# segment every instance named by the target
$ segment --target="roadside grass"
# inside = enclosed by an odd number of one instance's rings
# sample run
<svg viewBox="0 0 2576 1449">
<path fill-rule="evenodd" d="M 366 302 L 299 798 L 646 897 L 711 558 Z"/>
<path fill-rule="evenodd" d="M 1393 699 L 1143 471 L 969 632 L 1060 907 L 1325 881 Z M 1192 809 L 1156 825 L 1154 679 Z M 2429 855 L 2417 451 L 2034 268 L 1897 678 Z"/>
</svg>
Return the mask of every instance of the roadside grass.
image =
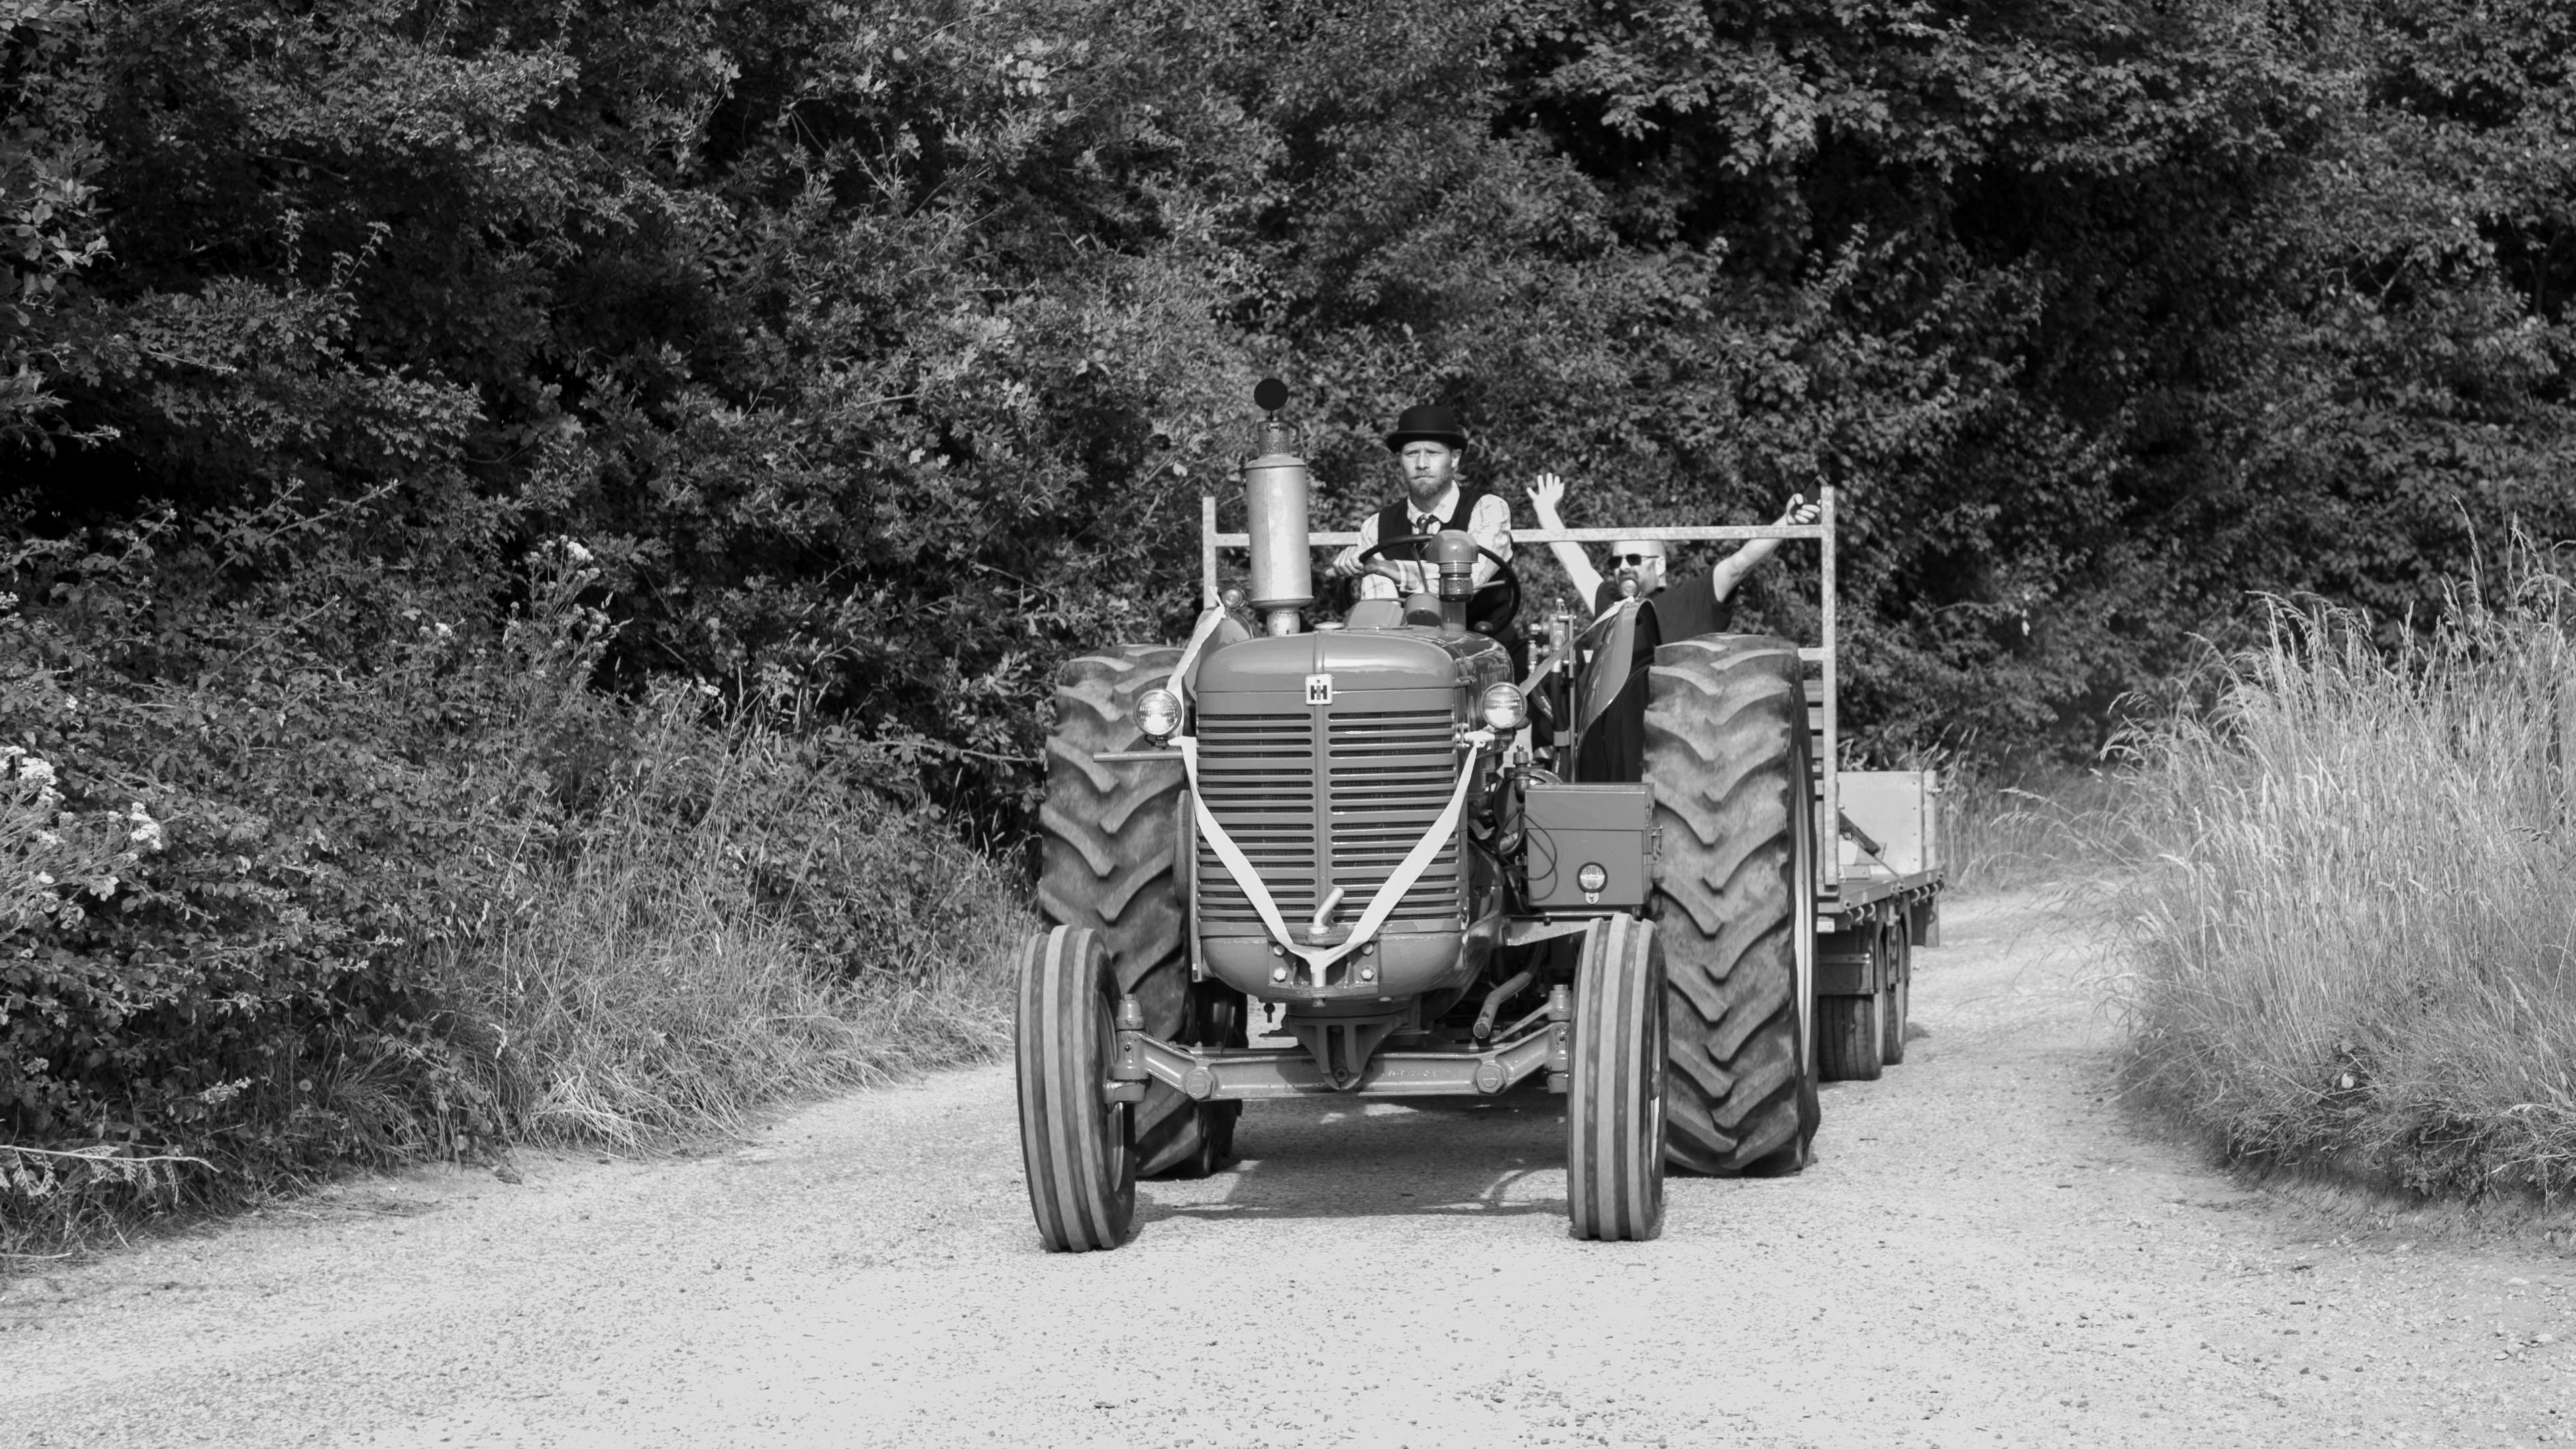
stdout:
<svg viewBox="0 0 2576 1449">
<path fill-rule="evenodd" d="M 910 794 L 915 771 L 898 748 L 821 721 L 790 692 L 669 681 L 636 698 L 595 688 L 610 633 L 586 553 L 562 546 L 533 568 L 525 607 L 487 628 L 450 627 L 397 595 L 377 603 L 400 631 L 369 671 L 330 668 L 293 627 L 250 605 L 220 619 L 232 664 L 173 680 L 119 669 L 134 640 L 101 625 L 0 607 L 0 644 L 48 665 L 0 678 L 0 1270 L 295 1192 L 343 1171 L 435 1160 L 498 1162 L 518 1143 L 646 1149 L 733 1125 L 762 1103 L 992 1056 L 1007 1045 L 1010 972 L 1033 917 L 1022 883 Z M 141 547 L 128 559 L 83 559 L 92 585 L 177 609 Z M 356 565 L 320 582 L 356 595 L 379 580 Z"/>
<path fill-rule="evenodd" d="M 1033 916 L 1008 875 L 923 812 L 897 810 L 826 775 L 841 760 L 758 720 L 709 731 L 683 703 L 650 712 L 572 848 L 531 882 L 530 905 L 440 963 L 447 995 L 491 1028 L 490 1077 L 520 1140 L 634 1146 L 739 1120 L 746 1110 L 789 1094 L 889 1080 L 907 1072 L 987 1058 L 1007 1046 L 1008 973 Z"/>
<path fill-rule="evenodd" d="M 573 1145 L 645 1152 L 739 1124 L 749 1112 L 783 1099 L 986 1059 L 1008 1048 L 1010 974 L 1034 913 L 1010 872 L 965 844 L 932 812 L 893 805 L 849 777 L 853 752 L 754 718 L 710 724 L 675 690 L 635 711 L 635 730 L 574 829 L 522 854 L 476 928 L 429 942 L 410 975 L 427 985 L 429 1032 L 367 1037 L 309 1063 L 277 1131 L 328 1129 L 365 1147 L 317 1164 L 199 1144 L 155 1153 L 0 1143 L 0 1270 L 307 1189 L 342 1168 L 436 1160 L 501 1161 L 515 1145 Z"/>
<path fill-rule="evenodd" d="M 2247 1165 L 2310 1170 L 2440 1197 L 2558 1196 L 2576 1185 L 2576 890 L 2571 890 L 2569 752 L 2576 747 L 2576 652 L 2569 630 L 2570 581 L 2553 561 L 2522 549 L 2499 587 L 2463 589 L 2434 629 L 2389 653 L 2373 643 L 2366 618 L 2338 609 L 2272 602 L 2263 642 L 2215 665 L 2208 707 L 2175 713 L 2130 740 L 2134 843 L 2122 895 L 2127 967 L 2115 990 L 2129 1026 L 2127 1082 Z"/>
<path fill-rule="evenodd" d="M 2067 889 L 2115 867 L 2124 850 L 2129 784 L 2122 777 L 2102 772 L 2059 769 L 2005 778 L 1965 771 L 1954 772 L 1943 784 L 1939 829 L 1947 889 L 1981 896 L 2028 889 Z"/>
</svg>

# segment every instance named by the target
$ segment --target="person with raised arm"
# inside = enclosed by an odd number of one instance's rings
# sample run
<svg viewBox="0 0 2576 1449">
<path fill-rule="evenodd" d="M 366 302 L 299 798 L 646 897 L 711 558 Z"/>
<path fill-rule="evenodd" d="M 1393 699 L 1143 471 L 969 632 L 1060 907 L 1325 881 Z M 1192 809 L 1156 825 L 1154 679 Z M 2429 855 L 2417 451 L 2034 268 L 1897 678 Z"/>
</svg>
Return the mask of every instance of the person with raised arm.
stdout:
<svg viewBox="0 0 2576 1449">
<path fill-rule="evenodd" d="M 1667 545 L 1655 540 L 1632 539 L 1613 542 L 1606 577 L 1577 543 L 1553 542 L 1549 548 L 1575 589 L 1589 601 L 1596 618 L 1628 596 L 1652 599 L 1662 639 L 1675 640 L 1728 630 L 1732 593 L 1745 576 L 1779 549 L 1779 540 L 1752 539 L 1705 572 L 1669 578 Z M 1555 531 L 1565 528 L 1558 510 L 1567 486 L 1559 475 L 1546 471 L 1528 491 L 1539 526 Z M 1807 525 L 1816 521 L 1820 508 L 1800 494 L 1791 497 L 1776 525 Z"/>
</svg>

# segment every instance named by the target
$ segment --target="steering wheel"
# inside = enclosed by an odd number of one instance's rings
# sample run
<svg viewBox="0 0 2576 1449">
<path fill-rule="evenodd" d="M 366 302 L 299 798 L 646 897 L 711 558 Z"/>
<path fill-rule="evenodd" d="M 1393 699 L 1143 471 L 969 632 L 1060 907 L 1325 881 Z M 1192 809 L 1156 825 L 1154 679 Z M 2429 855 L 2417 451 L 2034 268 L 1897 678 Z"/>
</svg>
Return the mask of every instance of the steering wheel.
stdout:
<svg viewBox="0 0 2576 1449">
<path fill-rule="evenodd" d="M 1503 612 L 1505 620 L 1516 620 L 1522 598 L 1522 587 L 1512 563 L 1478 543 L 1475 547 L 1478 555 L 1496 565 L 1499 578 L 1508 585 L 1507 606 Z M 1416 533 L 1380 541 L 1361 553 L 1357 561 L 1363 564 L 1392 546 L 1433 541 L 1438 535 Z M 1435 567 L 1430 561 L 1417 559 L 1427 573 Z"/>
</svg>

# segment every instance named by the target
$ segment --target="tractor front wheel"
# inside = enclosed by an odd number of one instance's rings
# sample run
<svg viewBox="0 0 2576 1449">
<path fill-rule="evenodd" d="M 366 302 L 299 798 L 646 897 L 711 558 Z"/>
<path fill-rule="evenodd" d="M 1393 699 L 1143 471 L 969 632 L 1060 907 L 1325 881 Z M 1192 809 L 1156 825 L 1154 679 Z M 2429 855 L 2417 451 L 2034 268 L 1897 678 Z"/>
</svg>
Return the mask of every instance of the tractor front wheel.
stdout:
<svg viewBox="0 0 2576 1449">
<path fill-rule="evenodd" d="M 1027 1187 L 1041 1239 L 1050 1251 L 1075 1252 L 1115 1248 L 1125 1240 L 1134 1210 L 1136 1166 L 1129 1106 L 1108 1097 L 1116 1051 L 1117 986 L 1099 935 L 1086 928 L 1059 926 L 1033 935 L 1021 964 L 1015 1030 L 1020 1120 Z"/>
<path fill-rule="evenodd" d="M 1568 1104 L 1568 1202 L 1573 1237 L 1605 1241 L 1643 1241 L 1659 1236 L 1663 1222 L 1666 1136 L 1664 1103 L 1666 1079 L 1664 965 L 1653 924 L 1616 914 L 1592 928 L 1577 975 Z"/>
</svg>

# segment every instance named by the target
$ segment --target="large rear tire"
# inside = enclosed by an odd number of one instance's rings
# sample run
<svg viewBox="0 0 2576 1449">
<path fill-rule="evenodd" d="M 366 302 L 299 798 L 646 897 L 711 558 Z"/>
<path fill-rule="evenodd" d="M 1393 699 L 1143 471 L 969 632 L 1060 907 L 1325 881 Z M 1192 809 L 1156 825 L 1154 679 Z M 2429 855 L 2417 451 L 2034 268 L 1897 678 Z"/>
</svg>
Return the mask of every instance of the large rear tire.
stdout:
<svg viewBox="0 0 2576 1449">
<path fill-rule="evenodd" d="M 1086 929 L 1060 926 L 1032 935 L 1021 966 L 1015 1029 L 1020 1117 L 1026 1180 L 1039 1235 L 1049 1251 L 1076 1252 L 1115 1248 L 1124 1242 L 1132 1219 L 1135 1191 L 1135 1161 L 1128 1104 L 1109 1101 L 1110 1071 L 1115 1060 L 1117 991 L 1098 933 Z"/>
<path fill-rule="evenodd" d="M 1652 923 L 1614 914 L 1591 929 L 1575 984 L 1575 1013 L 1567 1117 L 1569 1229 L 1577 1239 L 1642 1242 L 1660 1235 L 1664 1213 L 1666 1052 L 1663 960 Z"/>
<path fill-rule="evenodd" d="M 1047 744 L 1049 785 L 1039 816 L 1042 845 L 1037 903 L 1047 921 L 1097 932 L 1120 990 L 1138 1000 L 1148 1034 L 1184 1044 L 1224 1045 L 1199 1041 L 1207 1013 L 1195 1008 L 1187 964 L 1185 910 L 1177 872 L 1185 778 L 1180 762 L 1103 763 L 1102 753 L 1146 748 L 1149 742 L 1135 723 L 1136 696 L 1167 681 L 1182 657 L 1177 647 L 1131 645 L 1069 661 L 1057 676 L 1055 726 Z M 1139 1174 L 1197 1176 L 1216 1170 L 1225 1161 L 1232 1114 L 1204 1107 L 1157 1080 L 1133 1111 Z"/>
<path fill-rule="evenodd" d="M 1806 709 L 1796 646 L 1782 639 L 1719 635 L 1663 646 L 1650 669 L 1644 778 L 1652 794 L 1662 856 L 1651 911 L 1661 939 L 1668 984 L 1668 1154 L 1674 1165 L 1698 1172 L 1791 1173 L 1806 1166 L 1820 1114 L 1811 1012 L 1817 850 Z"/>
</svg>

